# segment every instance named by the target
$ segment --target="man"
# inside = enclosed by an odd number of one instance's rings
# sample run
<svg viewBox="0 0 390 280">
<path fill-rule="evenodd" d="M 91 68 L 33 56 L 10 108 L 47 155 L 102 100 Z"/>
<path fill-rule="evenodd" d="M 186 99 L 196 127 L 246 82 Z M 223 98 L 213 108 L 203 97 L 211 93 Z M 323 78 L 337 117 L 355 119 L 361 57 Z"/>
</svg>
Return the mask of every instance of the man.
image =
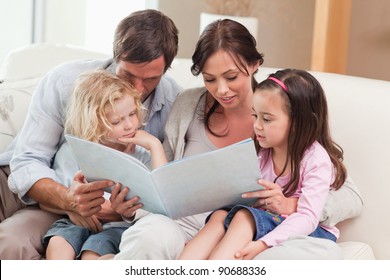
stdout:
<svg viewBox="0 0 390 280">
<path fill-rule="evenodd" d="M 83 72 L 99 68 L 103 68 L 115 73 L 120 77 L 129 81 L 142 93 L 142 100 L 148 111 L 145 130 L 163 140 L 163 129 L 172 104 L 181 89 L 178 84 L 164 74 L 171 64 L 178 51 L 178 31 L 172 20 L 157 10 L 145 10 L 132 13 L 120 22 L 115 32 L 113 48 L 113 59 L 106 61 L 97 60 L 73 62 L 61 65 L 48 73 L 39 84 L 33 96 L 24 125 L 13 144 L 14 153 L 11 160 L 5 155 L 0 155 L 0 197 L 2 204 L 0 211 L 0 241 L 2 245 L 0 251 L 0 259 L 39 259 L 44 253 L 41 244 L 41 239 L 55 220 L 59 218 L 58 214 L 75 213 L 85 218 L 94 214 L 103 220 L 109 211 L 104 211 L 103 189 L 113 183 L 107 180 L 86 184 L 81 175 L 77 175 L 70 186 L 62 185 L 52 165 L 54 156 L 64 142 L 63 126 L 66 107 L 75 79 Z M 129 202 L 129 208 L 122 211 L 124 218 L 130 218 L 139 207 L 136 203 L 139 198 L 135 198 Z M 53 213 L 42 210 L 37 206 L 38 203 L 50 209 Z"/>
</svg>

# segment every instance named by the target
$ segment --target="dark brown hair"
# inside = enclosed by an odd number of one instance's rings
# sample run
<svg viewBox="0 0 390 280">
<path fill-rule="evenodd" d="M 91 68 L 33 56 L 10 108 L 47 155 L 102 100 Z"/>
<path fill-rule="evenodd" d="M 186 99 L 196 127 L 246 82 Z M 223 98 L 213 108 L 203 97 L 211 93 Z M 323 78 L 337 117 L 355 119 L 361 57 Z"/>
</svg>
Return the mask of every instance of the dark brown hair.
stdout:
<svg viewBox="0 0 390 280">
<path fill-rule="evenodd" d="M 165 71 L 169 68 L 178 51 L 178 30 L 172 20 L 161 12 L 156 10 L 149 9 L 147 10 L 137 11 L 124 18 L 118 25 L 115 32 L 113 46 L 113 53 L 114 59 L 118 62 L 119 60 L 128 61 L 134 63 L 138 63 L 149 62 L 163 55 L 165 60 Z"/>
<path fill-rule="evenodd" d="M 336 173 L 335 180 L 331 186 L 336 189 L 339 189 L 346 179 L 347 173 L 346 169 L 343 163 L 343 151 L 341 147 L 332 140 L 330 130 L 328 119 L 328 110 L 326 98 L 324 91 L 318 80 L 306 71 L 293 69 L 285 69 L 269 75 L 283 82 L 286 87 L 287 91 L 274 81 L 270 79 L 263 80 L 257 87 L 256 90 L 271 89 L 279 91 L 285 101 L 286 109 L 290 119 L 290 129 L 288 135 L 288 150 L 284 170 L 280 173 L 282 174 L 287 166 L 289 161 L 291 165 L 291 179 L 286 185 L 283 192 L 286 196 L 291 196 L 297 189 L 300 176 L 300 164 L 304 156 L 305 152 L 316 140 L 322 145 L 328 153 Z M 257 145 L 258 150 L 263 149 Z"/>
<path fill-rule="evenodd" d="M 192 57 L 193 64 L 191 68 L 192 74 L 196 76 L 201 73 L 208 58 L 219 50 L 223 50 L 230 54 L 239 70 L 244 73 L 249 74 L 247 67 L 254 65 L 258 62 L 260 66 L 263 62 L 263 55 L 257 51 L 255 38 L 250 33 L 246 27 L 235 21 L 227 19 L 215 21 L 206 26 L 199 39 Z M 204 121 L 207 129 L 216 136 L 221 136 L 211 131 L 209 123 L 210 122 L 210 118 L 220 105 L 216 100 L 208 112 L 206 114 Z M 253 75 L 252 78 L 252 89 L 256 88 L 257 82 Z"/>
</svg>

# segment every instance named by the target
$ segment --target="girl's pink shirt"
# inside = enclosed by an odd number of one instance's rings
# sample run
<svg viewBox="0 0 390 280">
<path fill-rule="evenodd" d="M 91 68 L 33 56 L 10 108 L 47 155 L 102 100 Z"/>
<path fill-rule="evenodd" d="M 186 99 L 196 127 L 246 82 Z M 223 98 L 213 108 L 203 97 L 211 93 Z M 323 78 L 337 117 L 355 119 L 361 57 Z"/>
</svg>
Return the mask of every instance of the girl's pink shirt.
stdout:
<svg viewBox="0 0 390 280">
<path fill-rule="evenodd" d="M 316 229 L 319 223 L 320 216 L 324 208 L 331 184 L 334 180 L 333 165 L 327 152 L 317 141 L 306 151 L 300 166 L 300 179 L 298 188 L 293 196 L 298 198 L 297 212 L 289 215 L 283 222 L 272 231 L 264 236 L 260 239 L 269 246 L 274 246 L 279 244 L 286 240 L 291 236 L 298 235 L 308 235 Z M 269 150 L 264 148 L 259 154 L 259 161 L 262 178 L 273 182 L 276 177 L 273 166 L 271 155 L 268 156 Z M 338 238 L 339 236 L 339 230 L 335 227 L 320 226 L 332 233 Z M 278 178 L 276 183 L 282 186 L 289 181 L 290 175 Z"/>
</svg>

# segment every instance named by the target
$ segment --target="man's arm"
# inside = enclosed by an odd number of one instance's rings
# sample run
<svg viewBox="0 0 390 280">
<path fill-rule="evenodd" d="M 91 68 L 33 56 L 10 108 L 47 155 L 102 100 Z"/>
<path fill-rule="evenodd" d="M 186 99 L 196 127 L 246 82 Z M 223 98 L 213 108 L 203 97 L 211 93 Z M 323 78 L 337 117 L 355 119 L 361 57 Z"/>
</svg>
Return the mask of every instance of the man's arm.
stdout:
<svg viewBox="0 0 390 280">
<path fill-rule="evenodd" d="M 58 211 L 57 214 L 65 214 L 65 211 L 69 211 L 72 209 L 71 202 L 66 200 L 66 196 L 67 188 L 64 186 L 53 180 L 48 178 L 43 178 L 45 179 L 41 179 L 34 184 L 27 193 L 28 196 L 35 201 L 43 204 L 51 208 L 57 209 L 63 211 Z"/>
<path fill-rule="evenodd" d="M 8 181 L 10 189 L 26 204 L 34 204 L 38 202 L 34 199 L 39 199 L 41 203 L 48 204 L 57 204 L 62 208 L 68 208 L 71 203 L 58 199 L 63 199 L 66 195 L 64 190 L 65 186 L 54 183 L 59 180 L 52 167 L 53 159 L 64 140 L 63 136 L 65 111 L 75 81 L 80 73 L 98 68 L 105 65 L 108 61 L 94 60 L 90 61 L 81 61 L 66 63 L 53 69 L 44 76 L 34 92 L 24 124 L 18 134 L 13 156 L 10 163 L 11 173 Z M 44 184 L 38 182 L 43 179 L 52 179 Z M 52 186 L 50 190 L 38 186 L 46 186 L 44 185 Z M 35 185 L 39 187 L 34 191 Z M 74 172 L 69 176 L 73 177 Z M 30 188 L 34 189 L 30 192 Z"/>
<path fill-rule="evenodd" d="M 63 125 L 67 101 L 72 89 L 73 83 L 76 75 L 73 71 L 71 76 L 67 70 L 75 69 L 77 73 L 77 67 L 69 66 L 62 66 L 48 73 L 39 83 L 33 95 L 27 115 L 23 126 L 18 135 L 12 159 L 10 163 L 11 173 L 8 180 L 10 189 L 17 194 L 22 201 L 27 204 L 33 204 L 38 203 L 29 194 L 33 196 L 35 192 L 28 193 L 35 185 L 40 186 L 44 186 L 47 184 L 54 188 L 49 190 L 39 187 L 40 192 L 49 192 L 46 196 L 44 193 L 41 199 L 50 199 L 47 201 L 38 201 L 47 204 L 58 202 L 62 197 L 60 189 L 65 187 L 52 182 L 57 181 L 56 173 L 52 168 L 53 159 L 63 141 Z M 51 179 L 50 184 L 45 180 L 46 184 L 39 183 L 40 179 Z M 55 199 L 53 193 L 61 196 Z"/>
<path fill-rule="evenodd" d="M 50 208 L 58 209 L 55 211 L 51 211 L 57 213 L 64 213 L 68 211 L 75 212 L 84 217 L 88 217 L 98 213 L 102 209 L 102 205 L 105 201 L 103 194 L 104 193 L 103 189 L 113 185 L 113 182 L 108 180 L 92 182 L 93 183 L 86 183 L 84 177 L 81 172 L 78 172 L 70 187 L 68 188 L 51 179 L 45 178 L 38 181 L 34 184 L 32 188 L 28 191 L 27 195 L 36 201 Z"/>
</svg>

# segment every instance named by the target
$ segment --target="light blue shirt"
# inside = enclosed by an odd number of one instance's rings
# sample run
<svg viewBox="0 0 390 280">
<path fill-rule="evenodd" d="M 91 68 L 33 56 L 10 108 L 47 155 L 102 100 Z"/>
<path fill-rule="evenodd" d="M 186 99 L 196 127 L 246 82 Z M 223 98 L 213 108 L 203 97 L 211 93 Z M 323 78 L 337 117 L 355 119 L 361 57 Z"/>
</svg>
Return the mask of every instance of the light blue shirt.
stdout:
<svg viewBox="0 0 390 280">
<path fill-rule="evenodd" d="M 13 155 L 9 163 L 11 170 L 11 174 L 8 179 L 8 183 L 12 192 L 16 193 L 23 202 L 27 204 L 37 203 L 29 198 L 26 194 L 34 183 L 43 178 L 49 178 L 56 181 L 60 181 L 53 166 L 54 157 L 65 140 L 64 135 L 64 118 L 67 104 L 76 79 L 81 73 L 99 68 L 104 68 L 114 72 L 116 67 L 111 58 L 110 60 L 98 60 L 74 61 L 60 65 L 45 75 L 38 85 L 33 95 L 24 125 L 6 153 L 0 156 L 0 165 L 7 165 L 11 155 Z M 164 127 L 173 102 L 181 90 L 180 86 L 172 79 L 164 75 L 153 93 L 154 97 L 148 108 L 147 124 L 144 129 L 157 137 L 162 141 L 164 136 Z"/>
</svg>

